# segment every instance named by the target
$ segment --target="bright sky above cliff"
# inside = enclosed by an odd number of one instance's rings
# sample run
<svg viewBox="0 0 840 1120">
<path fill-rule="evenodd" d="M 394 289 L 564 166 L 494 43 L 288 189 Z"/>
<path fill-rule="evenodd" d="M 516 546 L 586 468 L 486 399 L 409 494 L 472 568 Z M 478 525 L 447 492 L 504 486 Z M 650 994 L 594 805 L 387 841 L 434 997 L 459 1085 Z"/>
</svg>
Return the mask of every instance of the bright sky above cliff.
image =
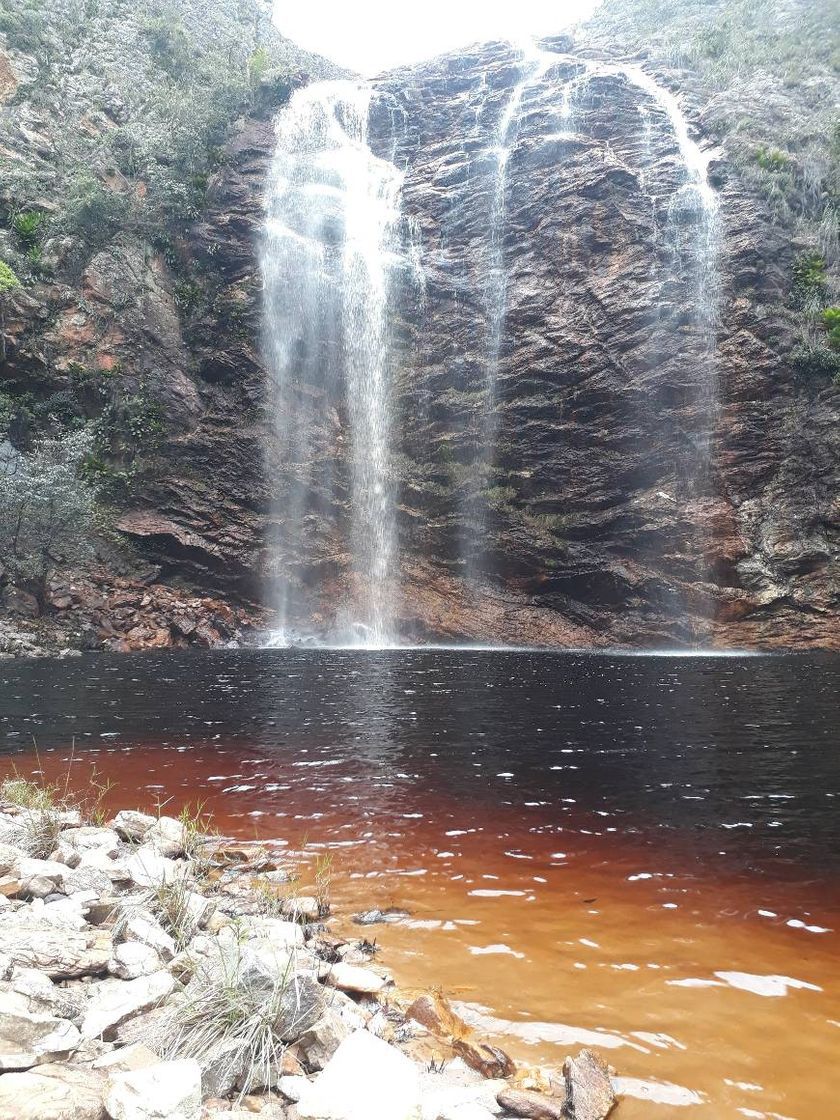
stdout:
<svg viewBox="0 0 840 1120">
<path fill-rule="evenodd" d="M 598 4 L 598 0 L 423 0 L 419 3 L 396 2 L 392 0 L 314 0 L 291 3 L 287 0 L 275 0 L 275 21 L 280 31 L 303 47 L 315 51 L 348 68 L 369 76 L 397 66 L 421 61 L 471 43 L 496 39 L 520 39 L 557 33 L 590 14 Z"/>
</svg>

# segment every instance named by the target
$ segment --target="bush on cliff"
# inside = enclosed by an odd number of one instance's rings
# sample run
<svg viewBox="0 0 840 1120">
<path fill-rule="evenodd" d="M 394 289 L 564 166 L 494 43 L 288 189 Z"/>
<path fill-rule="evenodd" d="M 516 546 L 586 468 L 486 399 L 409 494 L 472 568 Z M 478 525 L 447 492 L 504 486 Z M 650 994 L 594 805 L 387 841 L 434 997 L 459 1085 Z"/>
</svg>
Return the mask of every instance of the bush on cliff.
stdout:
<svg viewBox="0 0 840 1120">
<path fill-rule="evenodd" d="M 0 443 L 0 562 L 14 582 L 25 586 L 43 602 L 47 576 L 54 565 L 83 558 L 89 552 L 94 513 L 94 491 L 81 477 L 82 466 L 92 447 L 92 434 L 87 428 L 60 436 L 41 439 L 28 454 L 14 449 L 8 442 Z"/>
</svg>

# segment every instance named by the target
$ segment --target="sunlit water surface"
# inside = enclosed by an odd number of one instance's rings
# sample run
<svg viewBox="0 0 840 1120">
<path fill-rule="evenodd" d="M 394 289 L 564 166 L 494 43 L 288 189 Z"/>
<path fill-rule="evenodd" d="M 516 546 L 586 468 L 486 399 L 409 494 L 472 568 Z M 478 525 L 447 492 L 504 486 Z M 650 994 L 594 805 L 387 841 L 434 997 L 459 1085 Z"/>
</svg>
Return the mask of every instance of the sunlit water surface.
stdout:
<svg viewBox="0 0 840 1120">
<path fill-rule="evenodd" d="M 384 958 L 405 988 L 441 985 L 475 1022 L 522 1060 L 557 1065 L 578 1043 L 596 1044 L 622 1076 L 622 1120 L 669 1117 L 823 1120 L 836 1108 L 835 1071 L 840 1035 L 840 855 L 838 813 L 837 659 L 830 656 L 687 658 L 439 650 L 375 652 L 290 649 L 9 663 L 0 667 L 0 737 L 11 765 L 89 789 L 92 768 L 115 784 L 106 795 L 110 807 L 205 802 L 227 834 L 280 841 L 292 850 L 333 851 L 333 900 L 343 922 L 360 907 L 404 905 L 413 917 L 403 924 L 374 927 Z"/>
</svg>

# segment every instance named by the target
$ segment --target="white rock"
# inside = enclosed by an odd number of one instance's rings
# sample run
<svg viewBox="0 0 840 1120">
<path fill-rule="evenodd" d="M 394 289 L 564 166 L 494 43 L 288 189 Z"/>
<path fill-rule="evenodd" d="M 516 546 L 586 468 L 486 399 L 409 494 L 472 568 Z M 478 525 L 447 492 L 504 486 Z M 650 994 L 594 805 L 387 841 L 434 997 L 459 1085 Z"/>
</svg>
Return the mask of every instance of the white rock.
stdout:
<svg viewBox="0 0 840 1120">
<path fill-rule="evenodd" d="M 114 819 L 110 822 L 110 826 L 124 839 L 133 841 L 142 840 L 158 819 L 153 816 L 132 810 L 124 810 L 117 813 Z"/>
<path fill-rule="evenodd" d="M 381 991 L 389 982 L 368 969 L 345 963 L 337 963 L 322 967 L 320 971 L 320 978 L 328 985 L 345 991 L 366 994 L 375 994 Z"/>
<path fill-rule="evenodd" d="M 26 920 L 24 911 L 10 915 L 10 920 L 0 923 L 0 954 L 7 954 L 15 964 L 40 969 L 53 978 L 70 978 L 104 972 L 112 955 L 112 939 L 109 931 L 91 928 L 79 931 L 54 928 L 44 921 Z"/>
<path fill-rule="evenodd" d="M 21 894 L 42 898 L 52 893 L 63 890 L 63 881 L 68 868 L 64 865 L 54 861 L 36 859 L 24 857 L 19 861 L 18 877 L 21 883 Z"/>
<path fill-rule="evenodd" d="M 169 933 L 164 929 L 152 914 L 146 911 L 140 911 L 129 919 L 125 926 L 123 936 L 126 941 L 135 941 L 152 948 L 160 955 L 163 960 L 168 961 L 174 957 L 177 951 L 176 943 Z"/>
<path fill-rule="evenodd" d="M 24 1073 L 8 1073 L 0 1077 L 0 1120 L 105 1120 L 103 1101 L 105 1078 L 101 1073 L 66 1065 L 44 1065 Z"/>
<path fill-rule="evenodd" d="M 51 860 L 64 864 L 71 868 L 77 868 L 81 862 L 81 855 L 78 849 L 65 844 L 59 841 L 54 852 L 51 855 Z"/>
<path fill-rule="evenodd" d="M 503 1112 L 496 1099 L 498 1093 L 509 1087 L 505 1080 L 489 1080 L 479 1079 L 476 1083 L 465 1085 L 449 1085 L 424 1091 L 422 1095 L 422 1120 L 472 1120 L 473 1112 L 476 1120 L 484 1120 L 488 1116 L 496 1116 Z M 435 1074 L 431 1080 L 436 1081 L 447 1076 L 447 1069 L 441 1074 Z"/>
<path fill-rule="evenodd" d="M 41 1063 L 66 1057 L 78 1047 L 81 1037 L 77 1028 L 67 1020 L 48 1015 L 34 1014 L 28 1010 L 28 1001 L 26 996 L 13 992 L 1 992 L 0 997 L 0 1071 L 24 1070 Z"/>
<path fill-rule="evenodd" d="M 186 828 L 182 822 L 174 818 L 162 816 L 153 824 L 144 837 L 144 843 L 153 847 L 162 855 L 166 857 L 177 857 L 184 854 L 184 845 L 186 837 Z"/>
<path fill-rule="evenodd" d="M 68 870 L 63 879 L 63 886 L 66 894 L 71 895 L 94 890 L 98 895 L 111 893 L 112 879 L 109 871 L 102 868 L 94 867 L 86 862 L 75 869 Z M 108 857 L 104 857 L 105 861 L 110 864 Z"/>
<path fill-rule="evenodd" d="M 284 900 L 282 907 L 283 913 L 295 921 L 315 921 L 320 917 L 321 907 L 317 899 L 311 896 L 299 896 Z"/>
<path fill-rule="evenodd" d="M 89 826 L 76 828 L 69 828 L 64 830 L 61 835 L 61 843 L 68 845 L 80 852 L 92 850 L 98 850 L 113 859 L 120 855 L 120 838 L 114 829 Z"/>
<path fill-rule="evenodd" d="M 302 1094 L 297 1107 L 300 1120 L 421 1120 L 421 1097 L 418 1071 L 413 1062 L 395 1048 L 361 1029 L 345 1039 L 321 1074 Z"/>
<path fill-rule="evenodd" d="M 161 971 L 129 981 L 117 980 L 105 980 L 94 987 L 82 1024 L 82 1034 L 84 1038 L 96 1038 L 137 1014 L 155 1007 L 175 991 L 177 983 L 168 971 Z"/>
<path fill-rule="evenodd" d="M 85 918 L 85 912 L 81 903 L 73 898 L 60 898 L 42 906 L 41 915 L 44 921 L 57 928 L 71 929 L 79 931 L 85 930 L 87 926 Z"/>
<path fill-rule="evenodd" d="M 46 975 L 37 969 L 14 966 L 11 976 L 3 988 L 25 998 L 28 1009 L 32 1013 L 51 1016 L 60 1019 L 67 1019 L 76 1023 L 80 1022 L 86 1006 L 86 999 L 79 988 L 70 988 L 57 985 Z"/>
<path fill-rule="evenodd" d="M 15 847 L 9 844 L 0 843 L 0 875 L 17 875 L 20 861 L 22 857 L 22 853 Z"/>
<path fill-rule="evenodd" d="M 160 970 L 162 966 L 161 959 L 155 949 L 138 941 L 128 941 L 115 946 L 113 959 L 109 963 L 108 969 L 111 974 L 125 980 L 129 980 L 148 975 Z"/>
<path fill-rule="evenodd" d="M 199 1064 L 191 1059 L 159 1063 L 140 1070 L 113 1074 L 106 1098 L 106 1109 L 112 1120 L 198 1120 L 201 1112 L 201 1076 Z"/>
<path fill-rule="evenodd" d="M 449 1105 L 435 1112 L 423 1113 L 424 1120 L 428 1117 L 428 1120 L 493 1120 L 500 1112 L 491 1110 L 478 1103 L 472 1102 Z"/>
<path fill-rule="evenodd" d="M 277 1085 L 277 1089 L 281 1095 L 291 1102 L 295 1103 L 299 1102 L 302 1096 L 308 1091 L 310 1084 L 309 1079 L 303 1076 L 285 1075 L 279 1078 Z"/>
<path fill-rule="evenodd" d="M 296 946 L 303 946 L 305 939 L 302 927 L 297 923 L 274 918 L 255 916 L 245 919 L 245 928 L 248 936 L 255 939 L 271 941 L 274 945 L 291 947 Z"/>
<path fill-rule="evenodd" d="M 129 878 L 137 885 L 143 887 L 158 886 L 174 882 L 185 874 L 185 867 L 162 855 L 151 847 L 144 845 L 138 849 L 126 862 L 125 867 Z"/>
<path fill-rule="evenodd" d="M 110 1071 L 117 1071 L 128 1072 L 158 1064 L 160 1058 L 147 1046 L 142 1043 L 134 1043 L 114 1050 L 92 1061 L 92 1068 Z"/>
</svg>

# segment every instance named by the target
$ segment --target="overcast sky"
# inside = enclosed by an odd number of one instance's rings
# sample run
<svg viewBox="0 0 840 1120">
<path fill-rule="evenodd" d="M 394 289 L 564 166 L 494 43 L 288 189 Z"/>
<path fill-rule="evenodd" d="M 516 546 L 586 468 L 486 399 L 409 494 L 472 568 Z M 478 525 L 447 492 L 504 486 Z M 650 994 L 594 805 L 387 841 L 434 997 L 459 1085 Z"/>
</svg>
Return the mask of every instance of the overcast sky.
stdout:
<svg viewBox="0 0 840 1120">
<path fill-rule="evenodd" d="M 534 35 L 549 35 L 561 31 L 589 14 L 599 0 L 417 0 L 293 0 L 275 0 L 275 22 L 282 33 L 304 47 L 322 54 L 342 65 L 369 76 L 402 64 L 417 62 L 470 43 L 495 39 L 517 40 Z"/>
</svg>

